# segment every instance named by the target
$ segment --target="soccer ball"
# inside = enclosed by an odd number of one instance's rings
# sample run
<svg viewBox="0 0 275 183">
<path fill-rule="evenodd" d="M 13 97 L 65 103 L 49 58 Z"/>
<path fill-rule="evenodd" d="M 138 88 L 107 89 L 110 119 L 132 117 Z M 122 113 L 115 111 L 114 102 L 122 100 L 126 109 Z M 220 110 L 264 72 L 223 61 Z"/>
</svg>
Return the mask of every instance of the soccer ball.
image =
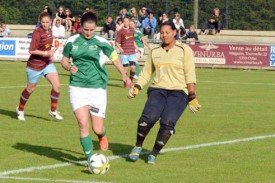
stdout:
<svg viewBox="0 0 275 183">
<path fill-rule="evenodd" d="M 88 162 L 89 161 L 92 167 L 92 170 L 89 166 L 89 171 L 93 174 L 104 174 L 109 170 L 110 166 L 109 159 L 105 156 L 102 154 L 97 153 L 93 155 L 89 158 Z"/>
</svg>

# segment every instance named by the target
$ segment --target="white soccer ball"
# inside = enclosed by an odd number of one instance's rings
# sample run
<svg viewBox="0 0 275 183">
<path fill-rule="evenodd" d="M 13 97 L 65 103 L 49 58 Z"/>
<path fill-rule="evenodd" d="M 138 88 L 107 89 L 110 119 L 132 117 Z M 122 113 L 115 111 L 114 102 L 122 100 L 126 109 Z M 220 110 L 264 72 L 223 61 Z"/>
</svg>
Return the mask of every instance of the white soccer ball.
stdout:
<svg viewBox="0 0 275 183">
<path fill-rule="evenodd" d="M 94 174 L 104 174 L 109 170 L 110 166 L 109 160 L 106 156 L 102 154 L 96 153 L 97 154 L 93 154 L 89 159 L 90 163 L 92 167 L 92 170 L 89 166 L 89 171 Z"/>
</svg>

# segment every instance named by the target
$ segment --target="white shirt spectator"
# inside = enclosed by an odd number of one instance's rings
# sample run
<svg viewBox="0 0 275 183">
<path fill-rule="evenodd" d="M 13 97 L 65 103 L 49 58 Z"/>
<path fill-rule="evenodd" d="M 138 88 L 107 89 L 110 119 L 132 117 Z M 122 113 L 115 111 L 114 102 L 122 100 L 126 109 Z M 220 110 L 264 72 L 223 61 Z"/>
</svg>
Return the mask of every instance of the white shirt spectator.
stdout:
<svg viewBox="0 0 275 183">
<path fill-rule="evenodd" d="M 57 20 L 56 23 L 57 24 L 52 27 L 52 33 L 55 38 L 65 38 L 65 28 L 62 24 L 61 26 L 60 20 Z"/>
<path fill-rule="evenodd" d="M 6 24 L 2 24 L 1 26 L 0 33 L 0 37 L 9 37 L 10 33 L 10 29 L 8 28 Z"/>
<path fill-rule="evenodd" d="M 177 21 L 174 17 L 173 22 L 174 23 L 177 30 L 179 30 L 182 26 L 185 30 L 185 27 L 182 19 L 180 18 L 179 22 L 177 24 Z"/>
</svg>

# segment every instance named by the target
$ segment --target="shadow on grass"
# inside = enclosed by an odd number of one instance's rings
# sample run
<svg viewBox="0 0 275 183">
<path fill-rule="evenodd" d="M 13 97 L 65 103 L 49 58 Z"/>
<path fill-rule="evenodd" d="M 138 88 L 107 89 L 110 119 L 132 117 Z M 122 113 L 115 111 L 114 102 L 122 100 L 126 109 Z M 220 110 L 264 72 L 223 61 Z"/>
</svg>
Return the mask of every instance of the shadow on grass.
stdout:
<svg viewBox="0 0 275 183">
<path fill-rule="evenodd" d="M 8 110 L 4 109 L 0 109 L 0 114 L 3 115 L 11 117 L 9 118 L 17 119 L 17 115 L 15 110 L 13 111 Z M 28 117 L 30 117 L 43 120 L 48 121 L 54 121 L 56 120 L 52 120 L 46 117 L 43 117 L 30 114 L 25 114 L 26 119 Z"/>
<path fill-rule="evenodd" d="M 74 155 L 81 156 L 85 156 L 81 153 L 65 149 L 53 147 L 43 146 L 39 145 L 35 145 L 24 143 L 16 143 L 16 144 L 12 146 L 14 148 L 18 150 L 20 150 L 24 152 L 34 153 L 35 154 L 58 160 L 58 161 L 65 162 L 69 163 L 70 162 L 75 164 L 79 166 L 83 166 L 83 164 L 77 163 L 76 162 L 83 160 L 85 159 L 82 159 L 78 158 Z"/>
</svg>

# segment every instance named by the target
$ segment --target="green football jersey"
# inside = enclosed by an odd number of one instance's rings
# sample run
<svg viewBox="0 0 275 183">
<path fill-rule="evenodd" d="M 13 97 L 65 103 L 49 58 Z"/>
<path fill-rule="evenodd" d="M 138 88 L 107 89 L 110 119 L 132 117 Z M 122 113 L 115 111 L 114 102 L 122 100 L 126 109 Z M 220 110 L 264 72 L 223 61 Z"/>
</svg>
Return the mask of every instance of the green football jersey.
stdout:
<svg viewBox="0 0 275 183">
<path fill-rule="evenodd" d="M 78 34 L 73 36 L 68 39 L 63 51 L 63 55 L 68 58 L 72 58 L 72 64 L 79 68 L 76 74 L 70 74 L 70 85 L 72 86 L 90 88 L 107 88 L 108 77 L 107 72 L 105 67 L 105 63 L 110 56 L 115 52 L 116 52 L 106 39 L 100 36 L 95 35 L 89 40 L 84 38 L 81 34 Z"/>
<path fill-rule="evenodd" d="M 135 30 L 134 35 L 134 40 L 136 44 L 138 47 L 139 48 L 144 48 L 144 45 L 141 39 L 141 38 L 145 36 L 144 35 L 141 31 L 137 30 Z"/>
</svg>

